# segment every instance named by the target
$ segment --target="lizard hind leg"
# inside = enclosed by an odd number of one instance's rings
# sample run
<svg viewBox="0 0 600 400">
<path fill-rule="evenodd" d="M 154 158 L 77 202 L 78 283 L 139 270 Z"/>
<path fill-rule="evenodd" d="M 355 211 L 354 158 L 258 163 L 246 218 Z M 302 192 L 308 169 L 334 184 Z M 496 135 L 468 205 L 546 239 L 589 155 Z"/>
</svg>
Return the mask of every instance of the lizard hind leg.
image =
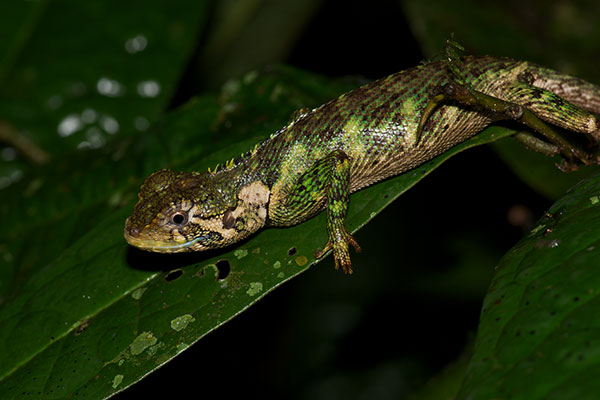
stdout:
<svg viewBox="0 0 600 400">
<path fill-rule="evenodd" d="M 571 102 L 551 91 L 521 81 L 511 85 L 506 92 L 506 99 L 524 107 L 536 117 L 551 124 L 572 132 L 583 134 L 588 139 L 586 144 L 577 145 L 565 134 L 539 122 L 533 127 L 536 131 L 544 136 L 558 147 L 565 160 L 559 167 L 566 171 L 576 169 L 576 163 L 580 162 L 587 165 L 592 164 L 600 164 L 600 154 L 597 149 L 600 141 L 600 121 L 594 113 Z M 594 85 L 584 82 L 587 86 L 594 87 Z M 600 95 L 600 88 L 597 88 L 599 97 Z M 530 121 L 534 118 L 527 116 Z M 542 149 L 539 145 L 536 149 Z"/>
<path fill-rule="evenodd" d="M 597 117 L 591 112 L 565 99 L 554 92 L 522 82 L 516 82 L 507 88 L 505 99 L 525 107 L 535 114 L 536 116 L 545 121 L 570 131 L 581 133 L 587 136 L 592 142 L 597 143 L 600 139 L 600 123 Z"/>
<path fill-rule="evenodd" d="M 452 41 L 447 41 L 445 49 L 450 82 L 441 88 L 441 93 L 431 99 L 422 114 L 417 130 L 416 136 L 419 141 L 425 123 L 438 104 L 449 99 L 495 113 L 502 119 L 514 119 L 526 125 L 544 137 L 548 142 L 537 139 L 532 135 L 519 135 L 517 139 L 535 150 L 548 155 L 558 153 L 566 160 L 559 168 L 567 170 L 576 169 L 577 164 L 600 164 L 600 154 L 597 150 L 589 151 L 569 139 L 552 125 L 574 132 L 584 134 L 596 148 L 600 140 L 600 122 L 594 112 L 600 112 L 600 88 L 585 81 L 535 66 L 530 66 L 529 70 L 519 76 L 518 81 L 504 87 L 504 92 L 499 94 L 502 98 L 495 97 L 476 90 L 469 82 L 468 72 L 464 67 L 459 52 L 463 48 Z"/>
<path fill-rule="evenodd" d="M 587 165 L 600 164 L 600 157 L 597 152 L 586 151 L 580 145 L 573 142 L 543 119 L 562 127 L 587 135 L 593 142 L 597 143 L 594 133 L 596 124 L 594 115 L 568 102 L 549 92 L 540 97 L 546 100 L 537 101 L 539 96 L 533 92 L 515 95 L 510 88 L 506 94 L 509 98 L 514 95 L 518 103 L 494 97 L 473 89 L 470 85 L 455 82 L 447 84 L 444 88 L 444 98 L 452 99 L 462 104 L 474 106 L 494 113 L 502 119 L 511 119 L 522 123 L 537 132 L 558 148 L 560 154 L 567 162 L 561 169 L 574 170 L 579 162 Z M 561 103 L 561 108 L 555 105 Z"/>
</svg>

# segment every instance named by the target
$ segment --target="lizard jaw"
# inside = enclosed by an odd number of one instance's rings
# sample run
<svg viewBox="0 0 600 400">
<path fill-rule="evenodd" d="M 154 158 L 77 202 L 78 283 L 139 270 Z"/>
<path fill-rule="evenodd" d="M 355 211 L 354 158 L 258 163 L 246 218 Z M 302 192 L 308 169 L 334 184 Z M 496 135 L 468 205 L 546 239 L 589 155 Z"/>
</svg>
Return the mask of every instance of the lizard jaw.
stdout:
<svg viewBox="0 0 600 400">
<path fill-rule="evenodd" d="M 195 238 L 189 241 L 180 243 L 165 242 L 156 240 L 137 237 L 132 235 L 125 228 L 124 233 L 124 237 L 128 244 L 137 248 L 147 251 L 165 253 L 171 253 L 187 251 L 198 242 L 201 238 Z"/>
</svg>

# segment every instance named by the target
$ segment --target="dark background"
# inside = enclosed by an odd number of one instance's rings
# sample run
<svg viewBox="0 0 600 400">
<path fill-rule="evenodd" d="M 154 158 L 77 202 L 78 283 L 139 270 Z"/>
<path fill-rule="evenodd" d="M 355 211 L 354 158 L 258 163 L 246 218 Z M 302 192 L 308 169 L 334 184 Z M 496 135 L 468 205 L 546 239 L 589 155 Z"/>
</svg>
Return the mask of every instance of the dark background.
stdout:
<svg viewBox="0 0 600 400">
<path fill-rule="evenodd" d="M 201 388 L 202 397 L 235 398 L 388 399 L 405 397 L 419 389 L 449 365 L 463 365 L 475 334 L 482 300 L 497 261 L 522 235 L 549 205 L 550 201 L 535 192 L 513 175 L 496 154 L 489 147 L 481 147 L 456 156 L 381 213 L 355 236 L 363 249 L 363 254 L 353 254 L 354 275 L 346 276 L 334 270 L 331 257 L 272 293 L 229 323 L 212 333 L 144 380 L 115 397 L 119 399 L 180 395 L 179 390 L 192 390 L 186 395 L 195 398 L 194 387 Z M 358 74 L 372 80 L 415 65 L 425 58 L 399 3 L 391 1 L 322 2 L 281 62 L 332 77 Z M 204 63 L 202 49 L 205 44 L 201 40 L 172 101 L 172 107 L 182 104 L 197 92 L 219 88 L 220 82 L 197 73 Z M 509 223 L 509 211 L 517 220 Z"/>
</svg>

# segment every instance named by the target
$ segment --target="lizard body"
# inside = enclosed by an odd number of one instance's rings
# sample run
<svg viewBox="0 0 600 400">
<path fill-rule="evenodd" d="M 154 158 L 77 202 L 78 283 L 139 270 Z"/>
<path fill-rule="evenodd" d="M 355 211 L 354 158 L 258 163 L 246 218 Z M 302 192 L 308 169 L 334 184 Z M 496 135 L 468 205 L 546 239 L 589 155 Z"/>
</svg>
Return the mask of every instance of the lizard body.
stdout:
<svg viewBox="0 0 600 400">
<path fill-rule="evenodd" d="M 479 132 L 493 121 L 512 118 L 527 125 L 545 137 L 547 142 L 528 134 L 520 138 L 529 146 L 550 155 L 560 154 L 570 163 L 598 164 L 599 158 L 565 139 L 553 126 L 583 134 L 591 144 L 600 140 L 600 125 L 594 113 L 600 113 L 600 88 L 582 80 L 529 63 L 502 58 L 470 56 L 460 59 L 462 70 L 458 76 L 450 70 L 448 61 L 433 62 L 402 71 L 358 88 L 312 110 L 302 110 L 296 113 L 290 123 L 235 162 L 231 162 L 214 172 L 177 172 L 162 170 L 150 175 L 142 186 L 133 212 L 126 222 L 125 237 L 129 243 L 142 249 L 159 252 L 198 251 L 230 245 L 250 235 L 265 226 L 289 226 L 303 221 L 326 209 L 328 241 L 317 257 L 333 249 L 336 266 L 347 272 L 352 272 L 348 249 L 349 244 L 360 250 L 357 243 L 346 230 L 344 221 L 350 193 L 420 165 Z"/>
</svg>

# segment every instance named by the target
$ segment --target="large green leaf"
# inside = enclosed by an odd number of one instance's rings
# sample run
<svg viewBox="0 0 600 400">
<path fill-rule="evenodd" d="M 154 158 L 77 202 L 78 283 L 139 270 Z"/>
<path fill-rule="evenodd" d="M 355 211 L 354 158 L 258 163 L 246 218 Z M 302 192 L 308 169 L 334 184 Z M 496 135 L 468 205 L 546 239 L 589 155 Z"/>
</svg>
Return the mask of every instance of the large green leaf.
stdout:
<svg viewBox="0 0 600 400">
<path fill-rule="evenodd" d="M 471 399 L 596 399 L 600 386 L 597 376 L 600 369 L 600 275 L 598 271 L 600 267 L 600 175 L 596 174 L 577 185 L 551 207 L 535 228 L 500 261 L 488 294 L 484 301 L 474 355 L 470 363 L 459 397 Z"/>
<path fill-rule="evenodd" d="M 189 2 L 156 0 L 123 2 L 112 0 L 100 2 L 79 2 L 71 0 L 8 2 L 1 7 L 0 24 L 14 30 L 2 38 L 8 38 L 0 56 L 0 122 L 13 126 L 18 132 L 31 138 L 52 155 L 56 157 L 70 153 L 77 148 L 96 148 L 124 135 L 146 130 L 161 114 L 173 94 L 188 57 L 195 44 L 199 27 L 204 20 L 208 1 Z"/>
<path fill-rule="evenodd" d="M 128 248 L 122 238 L 122 227 L 143 177 L 157 168 L 203 169 L 239 154 L 283 125 L 292 111 L 302 106 L 315 106 L 355 86 L 357 82 L 338 82 L 283 67 L 267 73 L 250 73 L 238 80 L 229 81 L 219 95 L 202 95 L 169 114 L 161 116 L 191 45 L 206 3 L 198 2 L 182 11 L 180 3 L 144 2 L 140 21 L 126 16 L 142 3 L 104 3 L 108 9 L 122 6 L 130 10 L 112 18 L 100 4 L 75 4 L 65 0 L 54 2 L 29 2 L 0 17 L 23 18 L 29 25 L 22 27 L 12 19 L 0 30 L 20 34 L 0 46 L 9 55 L 0 59 L 2 118 L 48 148 L 56 158 L 43 168 L 27 170 L 24 180 L 0 192 L 0 325 L 0 398 L 106 397 L 134 383 L 237 314 L 282 283 L 307 269 L 313 262 L 312 251 L 325 243 L 324 215 L 295 228 L 267 230 L 236 247 L 222 251 L 183 256 L 147 254 Z M 456 152 L 512 133 L 495 127 L 424 166 L 352 196 L 348 224 L 355 231 L 399 195 Z M 101 132 L 107 140 L 104 149 L 73 152 L 81 142 L 89 142 L 88 129 L 102 128 L 101 115 L 114 117 L 119 123 L 119 132 L 114 136 Z M 58 125 L 71 114 L 88 122 L 89 109 L 97 110 L 97 120 L 63 139 L 57 134 Z M 123 96 L 111 97 L 95 92 L 101 74 L 126 86 Z M 160 96 L 140 98 L 137 85 L 145 73 L 154 74 L 146 80 L 160 81 Z M 58 16 L 83 16 L 80 35 L 74 35 Z M 137 49 L 140 31 L 147 40 L 147 48 L 131 54 L 124 46 Z M 87 46 L 83 37 L 105 39 L 112 45 Z M 87 93 L 71 92 L 74 80 L 84 82 Z M 182 39 L 179 23 L 164 26 L 174 19 L 185 25 Z M 95 20 L 113 20 L 99 27 Z M 51 65 L 41 72 L 39 65 Z M 155 120 L 158 125 L 145 130 Z"/>
<path fill-rule="evenodd" d="M 217 153 L 213 150 L 247 137 L 256 137 L 243 145 L 245 151 L 258 140 L 259 135 L 266 136 L 284 124 L 292 111 L 304 104 L 317 105 L 355 86 L 356 82 L 335 83 L 316 76 L 285 68 L 279 68 L 259 77 L 253 73 L 241 80 L 230 81 L 219 96 L 209 95 L 195 99 L 171 114 L 149 134 L 137 135 L 100 150 L 83 152 L 59 160 L 38 170 L 36 179 L 6 188 L 0 210 L 4 223 L 0 228 L 0 249 L 3 253 L 0 275 L 0 304 L 7 299 L 18 295 L 20 286 L 38 269 L 60 254 L 68 244 L 97 224 L 103 217 L 118 207 L 131 202 L 142 179 L 154 170 L 167 166 L 190 166 L 190 162 L 204 156 L 209 156 L 208 164 L 201 167 L 213 166 L 224 160 L 227 155 Z M 54 233 L 48 241 L 48 231 Z M 40 250 L 32 253 L 31 248 Z"/>
<path fill-rule="evenodd" d="M 39 260 L 23 273 L 22 283 L 0 310 L 0 322 L 3 327 L 0 340 L 2 398 L 19 398 L 26 386 L 24 397 L 61 397 L 74 394 L 86 398 L 106 396 L 127 387 L 167 361 L 207 333 L 224 323 L 285 281 L 305 270 L 314 262 L 313 251 L 324 244 L 326 238 L 323 215 L 291 229 L 269 229 L 236 247 L 219 252 L 169 256 L 142 253 L 127 247 L 122 238 L 123 223 L 131 208 L 136 187 L 121 182 L 121 199 L 127 204 L 108 215 L 108 208 L 98 223 L 79 234 L 56 259 L 43 263 Z M 226 119 L 232 135 L 216 145 L 222 150 L 209 154 L 198 151 L 200 160 L 194 163 L 194 168 L 204 168 L 247 150 L 255 140 L 237 141 L 253 125 L 263 131 L 268 113 L 284 109 L 303 99 L 318 98 L 332 92 L 339 92 L 341 86 L 328 84 L 307 74 L 285 69 L 276 76 L 268 75 L 263 79 L 254 78 L 231 83 L 222 96 L 228 99 L 224 108 L 213 110 L 214 115 L 198 125 L 196 102 L 179 110 L 163 129 L 176 132 L 184 138 L 193 138 L 199 149 L 206 149 L 214 140 L 214 124 Z M 396 197 L 420 180 L 450 156 L 464 149 L 509 135 L 509 130 L 493 128 L 409 173 L 353 195 L 347 223 L 354 232 Z M 174 164 L 188 165 L 192 155 L 185 145 L 185 139 L 183 139 L 179 161 Z M 50 221 L 41 232 L 48 232 L 65 221 Z M 222 114 L 233 106 L 238 111 L 232 115 Z M 182 267 L 181 272 L 161 273 L 177 267 Z M 277 96 L 283 93 L 289 94 L 287 103 Z M 223 146 L 228 139 L 238 143 Z M 208 135 L 198 136 L 197 131 L 206 131 Z M 95 210 L 96 204 L 88 203 Z M 98 172 L 92 168 L 90 174 Z M 76 213 L 78 219 L 84 215 Z"/>
</svg>

